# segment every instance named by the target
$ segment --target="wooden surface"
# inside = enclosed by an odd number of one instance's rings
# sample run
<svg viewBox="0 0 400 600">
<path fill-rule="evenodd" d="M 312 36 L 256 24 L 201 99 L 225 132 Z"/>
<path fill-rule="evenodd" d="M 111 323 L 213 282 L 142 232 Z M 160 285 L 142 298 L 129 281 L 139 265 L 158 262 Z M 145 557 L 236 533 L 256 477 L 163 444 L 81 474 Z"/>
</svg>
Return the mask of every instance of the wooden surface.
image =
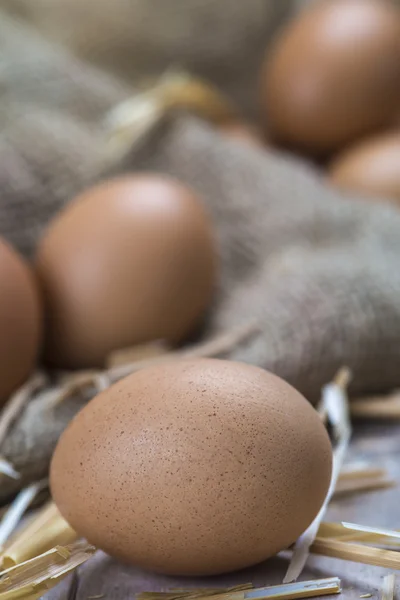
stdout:
<svg viewBox="0 0 400 600">
<path fill-rule="evenodd" d="M 79 580 L 77 600 L 89 600 L 91 596 L 103 595 L 104 599 L 123 600 L 133 600 L 135 594 L 140 591 L 165 590 L 176 587 L 225 587 L 250 582 L 257 586 L 280 584 L 288 566 L 288 555 L 282 555 L 254 568 L 224 576 L 202 579 L 173 578 L 160 576 L 118 563 L 100 552 L 79 570 Z M 365 424 L 356 427 L 348 461 L 366 460 L 373 466 L 387 468 L 391 476 L 399 482 L 399 487 L 338 498 L 331 503 L 326 520 L 335 521 L 344 520 L 363 524 L 400 529 L 400 426 L 391 424 L 371 425 Z M 316 556 L 311 556 L 301 578 L 303 580 L 334 576 L 341 577 L 343 590 L 340 599 L 347 600 L 355 600 L 364 594 L 371 593 L 373 598 L 379 598 L 383 576 L 389 572 L 385 569 Z M 46 595 L 47 600 L 64 600 L 67 596 L 70 577 Z M 396 595 L 400 599 L 400 586 L 397 585 Z"/>
</svg>

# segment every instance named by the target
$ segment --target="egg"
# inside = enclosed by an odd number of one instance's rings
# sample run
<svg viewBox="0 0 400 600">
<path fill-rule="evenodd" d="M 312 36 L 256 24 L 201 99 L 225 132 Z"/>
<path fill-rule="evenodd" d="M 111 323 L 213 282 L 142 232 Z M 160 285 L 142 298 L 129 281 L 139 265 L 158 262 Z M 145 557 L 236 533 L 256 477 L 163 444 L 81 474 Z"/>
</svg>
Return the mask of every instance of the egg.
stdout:
<svg viewBox="0 0 400 600">
<path fill-rule="evenodd" d="M 0 403 L 4 403 L 12 392 L 16 390 L 27 379 L 34 367 L 38 355 L 42 328 L 41 307 L 38 289 L 31 269 L 19 254 L 4 240 L 0 238 L 0 381 Z"/>
<path fill-rule="evenodd" d="M 379 135 L 361 142 L 344 152 L 335 159 L 330 167 L 329 178 L 333 184 L 343 189 L 377 198 L 381 197 L 389 199 L 396 203 L 400 206 L 400 132 L 392 132 Z"/>
<path fill-rule="evenodd" d="M 258 563 L 291 545 L 315 518 L 327 493 L 331 475 L 331 445 L 319 415 L 298 391 L 277 376 L 251 365 L 215 359 L 182 360 L 146 368 L 122 380 L 93 399 L 75 418 L 60 438 L 52 459 L 50 480 L 53 497 L 63 516 L 79 534 L 111 555 L 126 562 L 162 573 L 185 575 L 207 575 L 228 572 Z"/>
<path fill-rule="evenodd" d="M 361 136 L 368 134 L 392 122 L 399 105 L 400 91 L 400 8 L 388 0 L 327 0 L 313 3 L 285 28 L 267 53 L 261 73 L 261 109 L 267 124 L 269 135 L 280 144 L 311 155 L 324 156 L 341 149 Z"/>
<path fill-rule="evenodd" d="M 178 343 L 194 330 L 211 301 L 215 275 L 215 254 L 212 226 L 204 208 L 194 193 L 175 180 L 160 175 L 148 173 L 122 177 L 104 182 L 82 193 L 50 225 L 39 246 L 35 263 L 42 286 L 48 316 L 45 349 L 46 359 L 50 364 L 65 368 L 92 367 L 101 366 L 112 351 L 155 340 Z"/>
</svg>

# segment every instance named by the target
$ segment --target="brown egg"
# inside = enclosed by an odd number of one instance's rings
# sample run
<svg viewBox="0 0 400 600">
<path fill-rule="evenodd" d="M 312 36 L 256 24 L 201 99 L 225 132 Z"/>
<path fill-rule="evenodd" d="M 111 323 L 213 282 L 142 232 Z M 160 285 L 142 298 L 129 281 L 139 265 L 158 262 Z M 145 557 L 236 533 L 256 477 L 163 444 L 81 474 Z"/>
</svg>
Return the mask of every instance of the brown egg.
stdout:
<svg viewBox="0 0 400 600">
<path fill-rule="evenodd" d="M 238 141 L 247 143 L 261 147 L 263 144 L 261 137 L 255 128 L 249 124 L 245 122 L 239 121 L 229 121 L 224 123 L 219 126 L 220 131 L 230 138 L 238 140 Z"/>
<path fill-rule="evenodd" d="M 25 381 L 33 369 L 38 355 L 41 332 L 41 310 L 38 292 L 32 271 L 24 261 L 5 240 L 0 239 L 0 372 L 0 403 L 4 402 L 12 392 Z"/>
<path fill-rule="evenodd" d="M 61 367 L 86 367 L 102 365 L 110 351 L 161 338 L 172 343 L 180 341 L 192 331 L 210 302 L 215 274 L 215 257 L 211 225 L 200 201 L 191 191 L 172 179 L 154 174 L 142 174 L 108 181 L 86 191 L 66 208 L 50 226 L 39 247 L 35 263 L 43 286 L 48 316 L 47 326 L 46 355 L 48 362 Z"/>
<path fill-rule="evenodd" d="M 227 572 L 258 563 L 292 544 L 318 513 L 328 489 L 331 473 L 331 448 L 328 436 L 316 411 L 295 389 L 279 378 L 257 367 L 229 361 L 202 359 L 173 361 L 142 370 L 128 377 L 93 399 L 77 416 L 62 435 L 54 454 L 51 466 L 51 488 L 54 499 L 62 514 L 76 531 L 101 549 L 122 560 L 159 572 L 184 575 L 203 575 Z"/>
<path fill-rule="evenodd" d="M 381 197 L 390 199 L 400 205 L 400 132 L 383 134 L 361 142 L 343 153 L 332 163 L 329 174 L 330 180 L 336 185 L 346 190 L 368 195 L 377 198 Z"/>
<path fill-rule="evenodd" d="M 290 23 L 267 54 L 261 75 L 261 97 L 262 111 L 267 122 L 269 135 L 278 142 L 298 150 L 318 156 L 331 153 L 362 136 L 380 128 L 391 122 L 399 104 L 400 92 L 400 9 L 389 0 L 325 0 L 314 3 Z"/>
</svg>

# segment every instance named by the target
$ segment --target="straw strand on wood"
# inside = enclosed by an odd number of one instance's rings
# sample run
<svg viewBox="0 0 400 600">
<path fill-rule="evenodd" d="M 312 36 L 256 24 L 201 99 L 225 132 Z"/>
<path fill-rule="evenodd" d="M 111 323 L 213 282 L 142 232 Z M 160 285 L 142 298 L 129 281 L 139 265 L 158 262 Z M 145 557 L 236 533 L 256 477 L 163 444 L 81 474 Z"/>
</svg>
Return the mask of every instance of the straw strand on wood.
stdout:
<svg viewBox="0 0 400 600">
<path fill-rule="evenodd" d="M 351 437 L 351 427 L 346 389 L 350 378 L 350 373 L 347 368 L 343 368 L 338 373 L 332 383 L 325 386 L 323 390 L 320 411 L 332 426 L 336 443 L 333 453 L 333 463 L 331 481 L 325 500 L 317 516 L 304 533 L 300 536 L 295 544 L 291 561 L 284 579 L 284 583 L 295 581 L 300 576 L 308 557 L 310 547 L 316 537 L 327 507 L 334 493 Z"/>
<path fill-rule="evenodd" d="M 383 581 L 382 590 L 382 597 L 381 595 L 382 600 L 393 600 L 394 596 L 395 584 L 395 574 L 392 573 L 385 576 Z"/>
</svg>

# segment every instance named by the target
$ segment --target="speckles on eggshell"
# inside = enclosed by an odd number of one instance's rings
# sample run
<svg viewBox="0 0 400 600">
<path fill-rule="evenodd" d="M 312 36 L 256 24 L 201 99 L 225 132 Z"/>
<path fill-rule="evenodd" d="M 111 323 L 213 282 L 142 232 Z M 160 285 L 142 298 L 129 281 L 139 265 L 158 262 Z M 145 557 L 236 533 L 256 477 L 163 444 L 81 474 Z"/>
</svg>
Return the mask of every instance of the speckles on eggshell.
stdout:
<svg viewBox="0 0 400 600">
<path fill-rule="evenodd" d="M 193 574 L 211 574 L 237 569 L 259 562 L 293 543 L 318 512 L 328 487 L 331 467 L 331 450 L 328 437 L 316 412 L 296 390 L 274 375 L 252 366 L 233 362 L 205 359 L 175 361 L 140 371 L 99 395 L 77 416 L 61 438 L 53 459 L 51 470 L 51 484 L 54 497 L 62 513 L 78 532 L 109 553 L 126 561 L 166 573 Z M 93 425 L 90 432 L 85 425 L 89 420 Z"/>
</svg>

